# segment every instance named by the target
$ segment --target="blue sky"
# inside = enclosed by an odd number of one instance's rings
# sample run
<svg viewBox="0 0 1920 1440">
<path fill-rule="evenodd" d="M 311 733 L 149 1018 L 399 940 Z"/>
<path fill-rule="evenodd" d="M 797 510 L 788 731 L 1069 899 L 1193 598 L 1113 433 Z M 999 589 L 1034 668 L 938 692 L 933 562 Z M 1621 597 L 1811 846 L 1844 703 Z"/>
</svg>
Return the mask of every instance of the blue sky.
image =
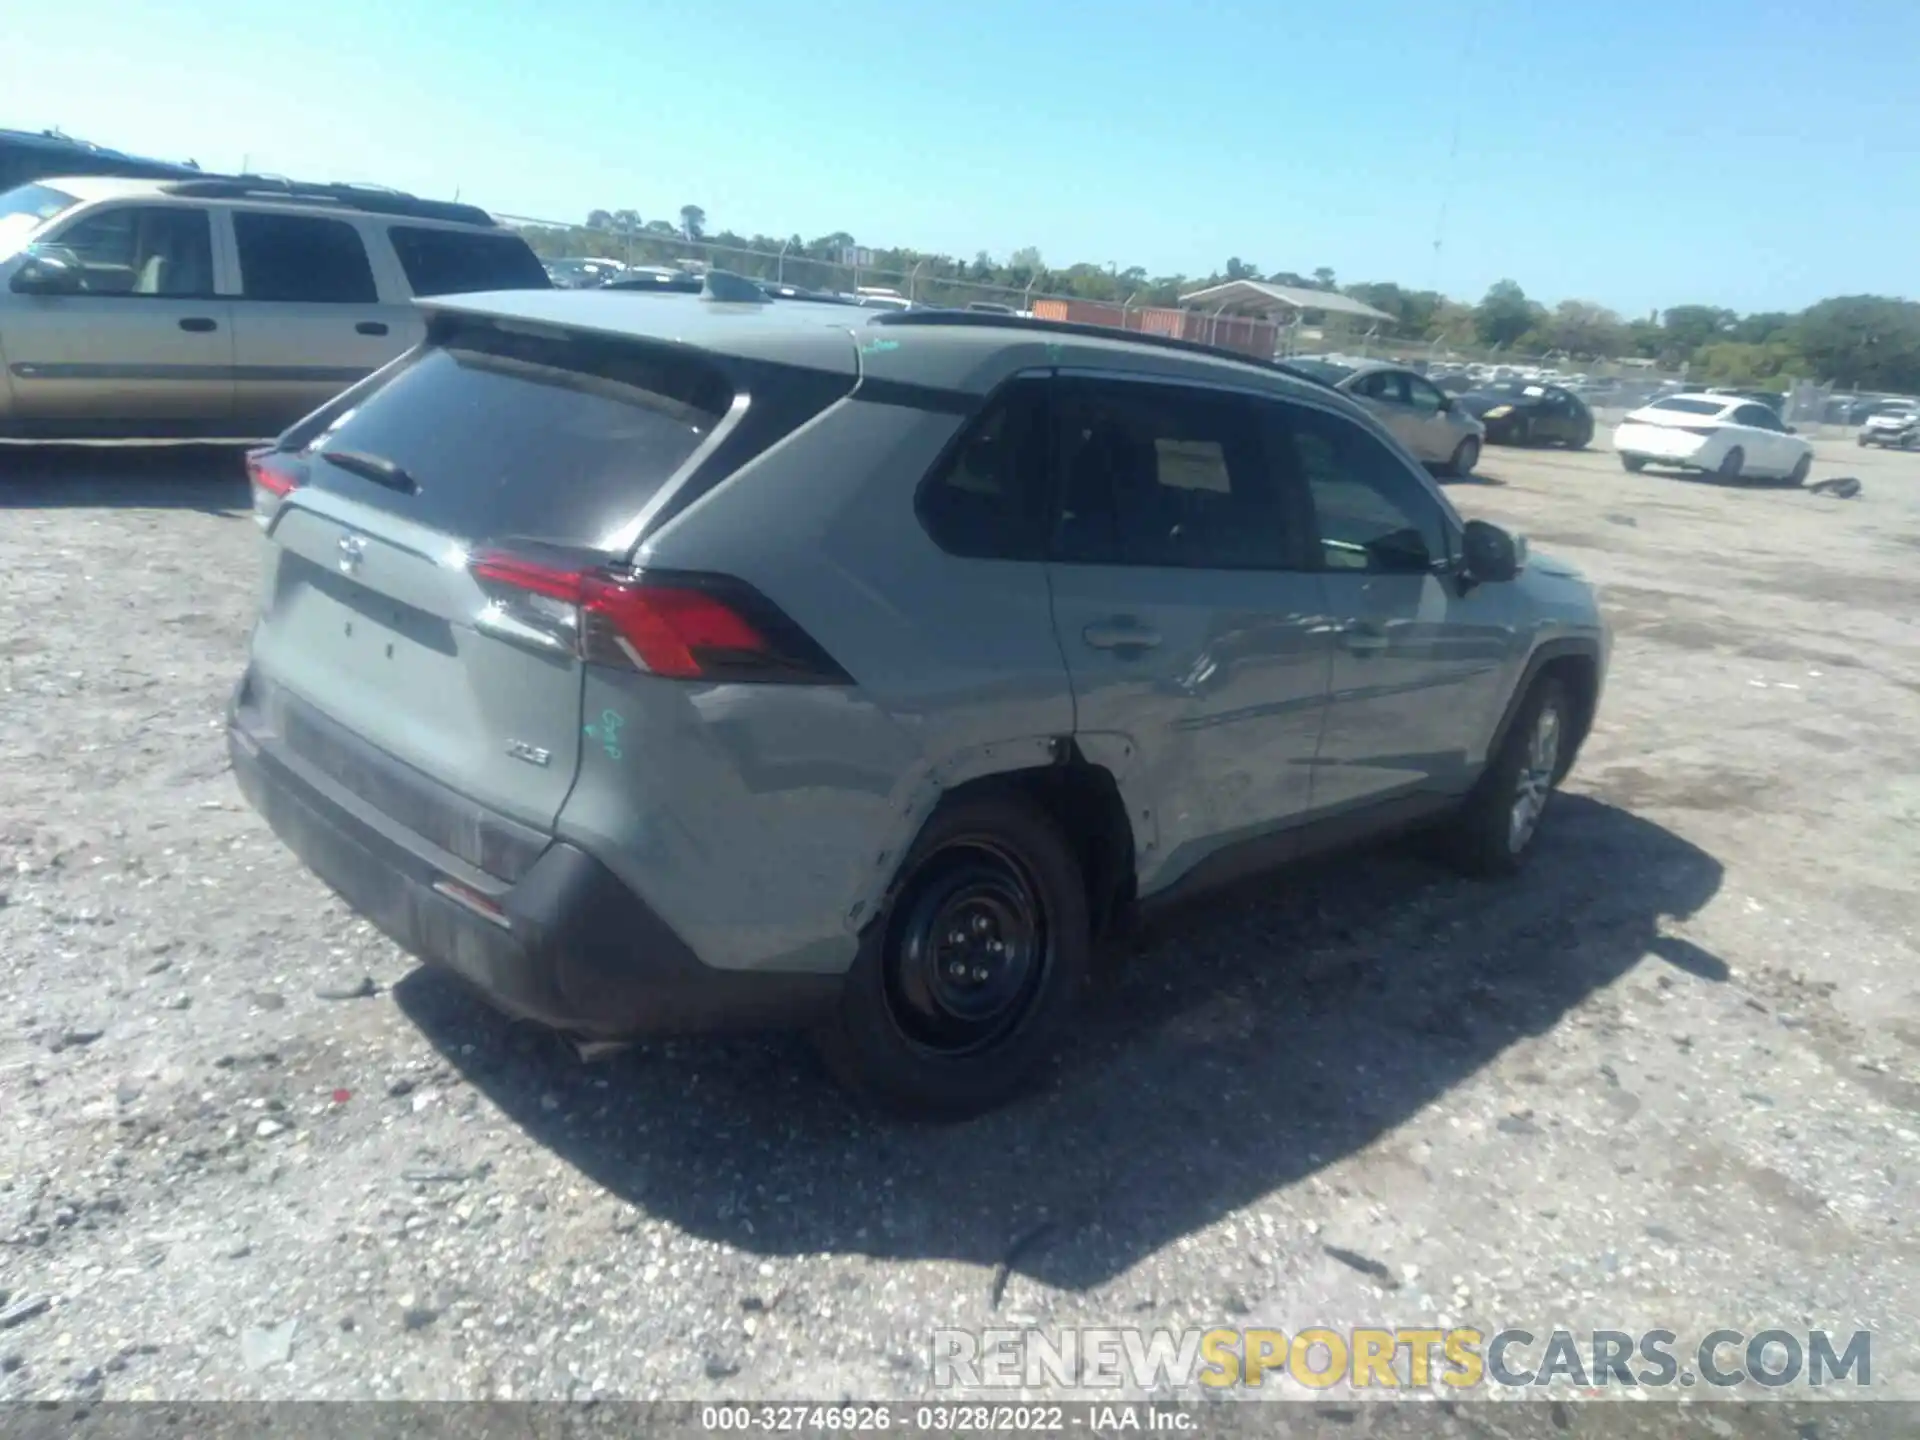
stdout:
<svg viewBox="0 0 1920 1440">
<path fill-rule="evenodd" d="M 1269 270 L 1333 266 L 1342 282 L 1386 278 L 1472 300 L 1506 276 L 1543 301 L 1586 298 L 1632 313 L 1688 302 L 1789 310 L 1834 293 L 1920 294 L 1920 7 L 1909 0 L 1618 0 L 1580 6 L 1536 0 L 1371 3 L 933 0 L 538 6 L 502 0 L 335 0 L 293 9 L 244 0 L 75 1 L 13 30 L 0 56 L 0 127 L 57 126 L 105 145 L 315 178 L 370 180 L 522 214 L 576 219 L 596 206 L 665 219 L 698 202 L 714 227 L 816 236 L 844 228 L 863 241 L 968 255 L 1036 245 L 1051 266 L 1082 260 L 1202 274 L 1236 254 Z"/>
</svg>

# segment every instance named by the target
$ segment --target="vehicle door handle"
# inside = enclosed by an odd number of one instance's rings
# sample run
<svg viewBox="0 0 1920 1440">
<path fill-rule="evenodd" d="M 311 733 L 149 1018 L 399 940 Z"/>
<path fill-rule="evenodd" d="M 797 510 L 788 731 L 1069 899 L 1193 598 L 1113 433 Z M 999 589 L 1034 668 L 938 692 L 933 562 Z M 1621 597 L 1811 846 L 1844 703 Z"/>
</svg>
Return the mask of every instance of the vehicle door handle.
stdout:
<svg viewBox="0 0 1920 1440">
<path fill-rule="evenodd" d="M 370 336 L 386 336 L 389 332 L 389 327 L 385 322 L 371 321 L 363 321 L 356 324 L 355 329 L 358 334 Z"/>
<path fill-rule="evenodd" d="M 1365 655 L 1383 652 L 1389 647 L 1390 641 L 1385 632 L 1374 626 L 1366 624 L 1355 624 L 1340 632 L 1340 644 L 1352 654 Z"/>
<path fill-rule="evenodd" d="M 215 319 L 208 317 L 185 317 L 178 320 L 178 325 L 181 330 L 196 333 L 209 333 L 217 330 L 218 326 Z"/>
<path fill-rule="evenodd" d="M 1142 650 L 1156 647 L 1162 642 L 1159 633 L 1130 619 L 1122 618 L 1115 620 L 1090 624 L 1083 629 L 1083 640 L 1092 648 L 1107 650 Z"/>
</svg>

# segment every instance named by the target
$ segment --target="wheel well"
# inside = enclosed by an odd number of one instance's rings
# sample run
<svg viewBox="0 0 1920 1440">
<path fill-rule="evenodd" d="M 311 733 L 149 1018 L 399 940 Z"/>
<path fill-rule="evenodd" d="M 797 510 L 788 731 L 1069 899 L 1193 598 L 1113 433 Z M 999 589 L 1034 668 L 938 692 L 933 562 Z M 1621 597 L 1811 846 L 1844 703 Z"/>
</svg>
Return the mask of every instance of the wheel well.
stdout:
<svg viewBox="0 0 1920 1440">
<path fill-rule="evenodd" d="M 950 790 L 942 803 L 986 793 L 1016 792 L 1043 810 L 1055 822 L 1074 851 L 1086 883 L 1089 913 L 1096 939 L 1118 927 L 1134 899 L 1136 874 L 1133 835 L 1126 808 L 1111 771 L 1087 761 L 1075 745 L 1068 741 L 1063 762 L 986 776 Z"/>
<path fill-rule="evenodd" d="M 1570 770 L 1589 731 L 1595 714 L 1598 695 L 1598 667 L 1593 657 L 1579 654 L 1568 654 L 1551 659 L 1540 668 L 1539 678 L 1553 677 L 1561 681 L 1568 690 L 1574 706 L 1572 744 L 1565 749 L 1561 765 L 1562 777 Z"/>
</svg>

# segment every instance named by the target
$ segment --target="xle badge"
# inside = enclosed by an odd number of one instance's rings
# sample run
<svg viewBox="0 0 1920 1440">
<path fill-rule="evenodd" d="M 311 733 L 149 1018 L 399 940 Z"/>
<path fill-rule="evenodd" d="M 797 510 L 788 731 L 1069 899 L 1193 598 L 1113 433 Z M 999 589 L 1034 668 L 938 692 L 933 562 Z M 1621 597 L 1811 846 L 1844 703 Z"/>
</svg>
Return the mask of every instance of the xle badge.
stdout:
<svg viewBox="0 0 1920 1440">
<path fill-rule="evenodd" d="M 511 739 L 506 742 L 506 751 L 512 757 L 537 766 L 545 767 L 550 764 L 551 754 L 549 750 L 520 741 Z"/>
</svg>

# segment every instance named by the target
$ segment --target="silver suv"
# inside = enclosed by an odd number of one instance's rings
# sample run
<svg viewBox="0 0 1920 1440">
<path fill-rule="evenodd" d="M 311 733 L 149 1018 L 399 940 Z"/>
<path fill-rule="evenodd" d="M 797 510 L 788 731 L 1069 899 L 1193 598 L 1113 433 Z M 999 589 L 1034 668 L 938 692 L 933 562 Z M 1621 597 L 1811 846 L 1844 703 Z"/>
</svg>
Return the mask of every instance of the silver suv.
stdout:
<svg viewBox="0 0 1920 1440">
<path fill-rule="evenodd" d="M 907 1109 L 956 1115 L 997 1103 L 1033 1074 L 1088 976 L 1090 947 L 1136 909 L 1316 848 L 1399 827 L 1443 822 L 1464 867 L 1498 873 L 1517 867 L 1594 717 L 1609 645 L 1590 587 L 1489 523 L 1462 520 L 1408 453 L 1346 396 L 1299 377 L 1198 347 L 998 315 L 721 302 L 711 297 L 552 291 L 430 303 L 424 346 L 297 425 L 250 462 L 266 558 L 265 599 L 229 718 L 232 762 L 248 799 L 307 864 L 405 947 L 466 977 L 511 1013 L 595 1037 L 719 1025 L 811 1025 L 840 1075 Z"/>
<path fill-rule="evenodd" d="M 0 196 L 0 439 L 258 439 L 270 436 L 415 345 L 425 331 L 414 297 L 548 285 L 546 274 L 524 239 L 473 206 L 426 200 L 368 187 L 303 185 L 251 176 L 153 180 L 91 176 L 38 180 Z"/>
</svg>

